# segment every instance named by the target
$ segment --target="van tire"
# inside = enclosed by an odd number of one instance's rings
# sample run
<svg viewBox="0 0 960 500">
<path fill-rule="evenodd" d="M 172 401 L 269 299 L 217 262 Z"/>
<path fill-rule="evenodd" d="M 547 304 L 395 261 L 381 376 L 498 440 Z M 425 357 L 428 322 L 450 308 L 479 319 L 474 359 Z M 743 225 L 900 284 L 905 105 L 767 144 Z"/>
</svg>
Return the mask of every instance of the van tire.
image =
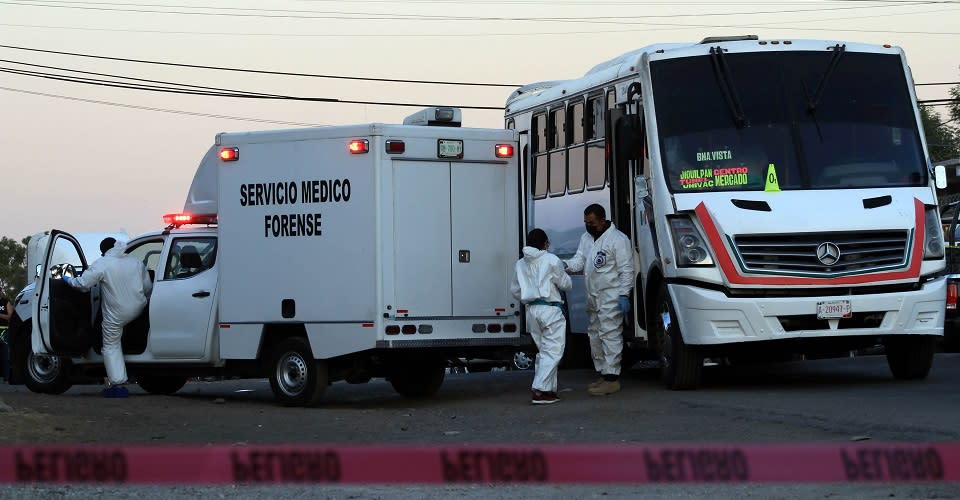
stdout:
<svg viewBox="0 0 960 500">
<path fill-rule="evenodd" d="M 271 351 L 268 376 L 272 390 L 277 401 L 285 406 L 314 406 L 320 403 L 329 382 L 328 367 L 326 361 L 314 359 L 307 339 L 302 337 L 291 337 L 280 342 Z"/>
<path fill-rule="evenodd" d="M 440 389 L 445 377 L 445 364 L 442 359 L 425 359 L 416 361 L 410 360 L 403 366 L 396 367 L 390 378 L 391 384 L 397 393 L 407 398 L 425 398 L 433 395 Z"/>
<path fill-rule="evenodd" d="M 932 366 L 936 345 L 936 341 L 938 337 L 926 335 L 893 335 L 884 338 L 885 353 L 889 367 L 895 378 L 903 380 L 916 380 L 926 378 Z"/>
<path fill-rule="evenodd" d="M 666 283 L 661 283 L 657 296 L 657 300 L 653 311 L 656 316 L 652 318 L 658 344 L 658 351 L 661 356 L 661 377 L 666 387 L 672 390 L 686 390 L 695 389 L 700 385 L 702 369 L 704 358 L 702 353 L 695 347 L 687 345 L 683 339 L 673 304 L 668 292 Z M 669 326 L 664 321 L 664 313 L 669 319 Z"/>
<path fill-rule="evenodd" d="M 173 376 L 149 375 L 141 375 L 136 377 L 137 384 L 145 391 L 151 394 L 158 395 L 170 395 L 175 393 L 181 389 L 187 382 L 187 377 Z"/>
</svg>

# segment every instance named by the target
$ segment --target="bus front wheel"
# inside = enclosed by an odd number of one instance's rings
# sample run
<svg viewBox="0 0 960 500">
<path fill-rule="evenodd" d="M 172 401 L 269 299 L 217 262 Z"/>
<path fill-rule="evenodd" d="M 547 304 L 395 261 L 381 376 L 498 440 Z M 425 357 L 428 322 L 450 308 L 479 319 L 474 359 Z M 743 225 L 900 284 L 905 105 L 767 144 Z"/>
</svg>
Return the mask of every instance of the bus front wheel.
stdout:
<svg viewBox="0 0 960 500">
<path fill-rule="evenodd" d="M 661 377 L 666 387 L 672 390 L 687 390 L 697 388 L 700 384 L 703 361 L 703 356 L 697 348 L 686 344 L 683 339 L 673 304 L 668 291 L 666 283 L 662 283 L 658 293 L 656 306 L 654 309 L 656 316 L 653 320 L 658 341 L 658 348 L 661 358 Z"/>
</svg>

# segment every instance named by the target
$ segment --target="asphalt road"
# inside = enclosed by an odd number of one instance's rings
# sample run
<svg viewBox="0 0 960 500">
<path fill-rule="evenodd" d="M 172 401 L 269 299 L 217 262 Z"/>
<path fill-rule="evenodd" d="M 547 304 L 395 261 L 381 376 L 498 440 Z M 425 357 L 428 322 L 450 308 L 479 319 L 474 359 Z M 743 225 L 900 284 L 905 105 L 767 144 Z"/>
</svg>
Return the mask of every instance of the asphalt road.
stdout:
<svg viewBox="0 0 960 500">
<path fill-rule="evenodd" d="M 847 443 L 853 441 L 960 441 L 960 354 L 938 354 L 931 375 L 924 381 L 895 381 L 881 356 L 704 369 L 705 386 L 699 390 L 675 392 L 662 389 L 655 370 L 632 369 L 623 374 L 623 392 L 605 397 L 588 396 L 585 388 L 595 375 L 585 370 L 560 371 L 561 404 L 535 407 L 528 402 L 532 371 L 450 374 L 436 397 L 422 400 L 403 399 L 383 380 L 361 385 L 332 384 L 319 408 L 285 408 L 275 404 L 266 380 L 192 382 L 174 396 L 152 396 L 133 386 L 129 400 L 101 399 L 96 386 L 78 386 L 59 396 L 31 394 L 25 387 L 0 386 L 0 399 L 9 407 L 0 412 L 1 443 L 258 444 L 296 443 L 337 444 L 519 444 L 714 443 Z M 478 486 L 409 488 L 381 487 L 306 488 L 286 487 L 269 490 L 240 487 L 213 488 L 83 487 L 0 487 L 0 497 L 120 494 L 149 499 L 188 495 L 240 495 L 324 496 L 331 498 L 446 498 L 453 495 L 475 498 L 517 497 L 551 498 L 571 496 L 611 498 L 685 496 L 697 498 L 755 495 L 785 498 L 859 497 L 960 498 L 960 484 L 839 485 L 653 486 L 569 487 Z"/>
</svg>

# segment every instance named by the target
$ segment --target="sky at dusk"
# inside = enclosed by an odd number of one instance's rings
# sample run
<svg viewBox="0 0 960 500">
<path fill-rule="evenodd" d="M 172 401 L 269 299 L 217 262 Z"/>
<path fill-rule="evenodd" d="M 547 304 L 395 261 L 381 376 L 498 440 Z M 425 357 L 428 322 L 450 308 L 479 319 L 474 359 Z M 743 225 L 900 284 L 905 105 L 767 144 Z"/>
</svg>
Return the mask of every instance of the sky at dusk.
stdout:
<svg viewBox="0 0 960 500">
<path fill-rule="evenodd" d="M 655 42 L 695 42 L 707 36 L 754 34 L 767 39 L 816 39 L 894 44 L 904 48 L 916 83 L 959 82 L 960 70 L 960 1 L 882 1 L 834 0 L 761 2 L 536 0 L 466 1 L 441 0 L 267 1 L 10 1 L 0 1 L 0 155 L 5 215 L 0 223 L 0 235 L 18 239 L 53 227 L 75 232 L 125 230 L 130 236 L 162 227 L 161 215 L 181 209 L 195 169 L 217 133 L 367 122 L 397 123 L 419 108 L 375 103 L 502 107 L 514 85 L 579 77 L 597 63 Z M 449 85 L 355 80 L 189 68 L 178 65 L 247 69 L 277 72 L 380 79 L 499 84 L 504 86 Z M 238 92 L 335 99 L 356 103 L 338 103 L 190 95 L 184 91 L 212 93 Z M 503 127 L 502 110 L 463 109 L 464 126 Z M 949 86 L 918 86 L 919 99 L 946 98 Z M 179 85 L 179 92 L 155 92 L 117 87 L 118 80 L 135 87 Z M 164 65 L 120 60 L 172 63 Z"/>
</svg>

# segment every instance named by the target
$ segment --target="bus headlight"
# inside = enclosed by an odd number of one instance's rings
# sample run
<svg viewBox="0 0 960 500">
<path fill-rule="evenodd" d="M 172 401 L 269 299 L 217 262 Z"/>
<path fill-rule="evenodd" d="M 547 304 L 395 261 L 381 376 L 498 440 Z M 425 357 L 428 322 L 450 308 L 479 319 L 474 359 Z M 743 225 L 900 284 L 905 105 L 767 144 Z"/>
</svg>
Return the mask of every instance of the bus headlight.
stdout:
<svg viewBox="0 0 960 500">
<path fill-rule="evenodd" d="M 944 238 L 940 221 L 937 207 L 927 207 L 925 211 L 925 229 L 924 260 L 932 260 L 944 258 Z"/>
<path fill-rule="evenodd" d="M 677 216 L 669 219 L 678 267 L 699 266 L 713 266 L 714 264 L 709 252 L 707 243 L 690 218 L 685 216 Z"/>
</svg>

